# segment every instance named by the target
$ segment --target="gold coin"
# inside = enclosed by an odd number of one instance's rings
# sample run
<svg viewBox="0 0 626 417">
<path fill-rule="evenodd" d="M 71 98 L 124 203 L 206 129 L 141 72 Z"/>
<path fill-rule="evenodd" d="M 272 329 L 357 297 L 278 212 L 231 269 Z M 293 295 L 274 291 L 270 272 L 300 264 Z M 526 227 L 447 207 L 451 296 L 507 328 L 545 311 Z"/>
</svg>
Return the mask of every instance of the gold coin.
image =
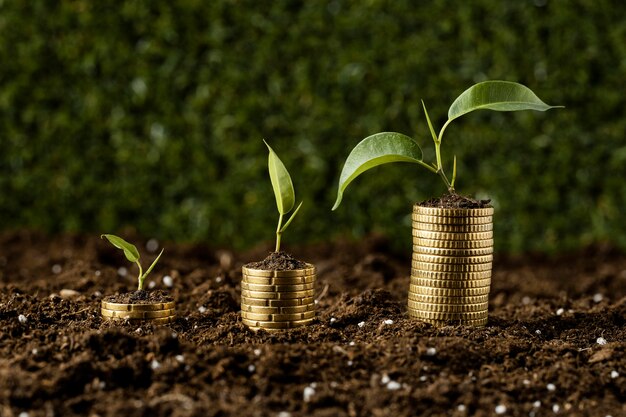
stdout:
<svg viewBox="0 0 626 417">
<path fill-rule="evenodd" d="M 486 287 L 490 286 L 491 282 L 490 278 L 479 280 L 436 280 L 411 277 L 410 282 L 410 286 L 426 287 L 437 288 L 475 288 Z"/>
<path fill-rule="evenodd" d="M 280 307 L 280 311 L 279 314 L 287 314 L 304 313 L 312 311 L 315 311 L 315 306 L 314 302 L 309 304 L 302 305 L 300 306 L 284 307 Z"/>
<path fill-rule="evenodd" d="M 310 311 L 301 313 L 285 314 L 266 314 L 254 313 L 243 311 L 241 313 L 242 318 L 249 320 L 264 321 L 274 321 L 278 322 L 291 321 L 296 321 L 301 320 L 310 319 L 315 317 L 315 311 Z"/>
<path fill-rule="evenodd" d="M 470 312 L 449 313 L 445 312 L 421 311 L 422 310 L 409 309 L 409 314 L 414 317 L 419 318 L 434 320 L 471 320 L 484 319 L 488 317 L 488 311 Z"/>
<path fill-rule="evenodd" d="M 291 321 L 277 322 L 242 319 L 242 322 L 246 325 L 253 328 L 274 329 L 287 329 L 300 327 L 312 324 L 315 319 L 311 317 L 310 319 Z"/>
<path fill-rule="evenodd" d="M 125 318 L 113 317 L 102 316 L 104 320 L 111 321 L 126 321 L 130 323 L 146 323 L 158 325 L 166 324 L 174 322 L 177 316 L 173 315 L 166 317 L 159 318 L 143 319 L 129 319 Z"/>
<path fill-rule="evenodd" d="M 241 293 L 242 297 L 261 299 L 278 299 L 278 293 L 274 292 L 251 291 L 248 290 L 242 290 Z"/>
<path fill-rule="evenodd" d="M 431 255 L 446 256 L 459 257 L 463 257 L 472 256 L 470 257 L 489 255 L 493 254 L 493 247 L 480 248 L 472 249 L 456 249 L 438 248 L 434 248 L 418 245 L 413 245 L 413 252 L 422 254 Z"/>
<path fill-rule="evenodd" d="M 411 269 L 411 276 L 418 278 L 424 279 L 443 280 L 479 280 L 484 279 L 491 278 L 492 275 L 491 270 L 487 271 L 471 272 L 445 272 L 427 271 L 416 269 Z"/>
<path fill-rule="evenodd" d="M 431 255 L 417 253 L 413 252 L 412 257 L 412 261 L 423 262 L 438 264 L 460 264 L 464 265 L 469 264 L 480 264 L 491 263 L 493 260 L 493 255 L 471 256 L 453 256 Z"/>
<path fill-rule="evenodd" d="M 117 303 L 102 301 L 101 306 L 103 309 L 119 311 L 153 311 L 174 309 L 176 303 L 172 301 L 173 302 L 155 303 L 144 304 L 130 303 Z"/>
<path fill-rule="evenodd" d="M 265 277 L 260 277 L 250 276 L 243 274 L 242 278 L 242 282 L 245 282 L 249 284 L 268 285 L 294 285 L 307 284 L 314 283 L 316 279 L 316 274 L 306 276 L 296 277 L 283 277 L 279 278 Z"/>
<path fill-rule="evenodd" d="M 465 265 L 461 264 L 443 264 L 427 262 L 421 262 L 413 260 L 411 264 L 413 269 L 438 272 L 474 272 L 491 271 L 492 267 L 492 263 L 474 264 L 469 264 Z"/>
<path fill-rule="evenodd" d="M 457 241 L 473 241 L 484 240 L 493 238 L 493 231 L 483 232 L 462 232 L 458 233 L 452 232 L 441 232 L 422 230 L 413 227 L 412 232 L 413 237 L 432 240 Z"/>
<path fill-rule="evenodd" d="M 471 217 L 450 217 L 434 216 L 412 213 L 412 220 L 415 222 L 436 224 L 449 225 L 476 225 L 492 223 L 493 221 L 493 216 Z"/>
<path fill-rule="evenodd" d="M 281 300 L 298 298 L 299 299 L 309 297 L 313 297 L 315 293 L 315 291 L 311 289 L 311 290 L 296 291 L 286 292 L 278 292 L 278 299 Z"/>
<path fill-rule="evenodd" d="M 432 304 L 444 304 L 448 305 L 463 304 L 473 304 L 484 303 L 488 302 L 489 295 L 488 294 L 476 296 L 454 297 L 435 296 L 418 294 L 409 292 L 409 300 L 417 302 L 422 302 Z"/>
<path fill-rule="evenodd" d="M 241 302 L 241 310 L 247 312 L 261 314 L 290 314 L 303 313 L 315 311 L 315 305 L 314 303 L 302 305 L 283 307 L 275 306 L 277 307 L 261 306 L 252 306 Z"/>
<path fill-rule="evenodd" d="M 307 268 L 291 270 L 265 270 L 255 269 L 249 268 L 245 266 L 242 267 L 242 273 L 249 276 L 278 278 L 281 277 L 298 277 L 314 275 L 315 273 L 315 266 L 311 264 L 307 264 Z"/>
<path fill-rule="evenodd" d="M 432 216 L 451 217 L 472 217 L 493 216 L 494 212 L 494 208 L 490 207 L 491 208 L 450 208 L 428 207 L 419 206 L 417 204 L 413 206 L 413 213 Z"/>
<path fill-rule="evenodd" d="M 482 232 L 493 231 L 493 223 L 473 225 L 453 225 L 439 224 L 427 223 L 412 221 L 412 227 L 419 230 L 432 231 L 438 232 L 459 233 L 475 233 Z"/>
<path fill-rule="evenodd" d="M 293 306 L 305 305 L 314 303 L 314 297 L 304 297 L 306 298 L 297 299 L 292 299 L 268 300 L 270 306 L 288 307 Z"/>
<path fill-rule="evenodd" d="M 415 317 L 409 310 L 409 317 L 419 319 L 419 320 L 430 324 L 436 327 L 453 326 L 461 325 L 481 327 L 486 325 L 488 321 L 488 318 L 479 319 L 473 320 L 462 319 L 450 320 L 432 320 L 419 317 Z"/>
<path fill-rule="evenodd" d="M 476 296 L 489 294 L 490 290 L 490 286 L 471 288 L 440 288 L 425 286 L 410 285 L 409 296 L 409 300 L 414 295 L 424 295 L 458 297 Z"/>
<path fill-rule="evenodd" d="M 314 283 L 303 284 L 289 285 L 272 285 L 250 284 L 242 281 L 241 288 L 252 291 L 275 292 L 290 292 L 297 291 L 310 290 L 314 289 Z"/>
<path fill-rule="evenodd" d="M 260 299 L 247 297 L 243 295 L 241 297 L 241 303 L 249 306 L 260 307 L 266 306 L 270 306 L 269 299 Z"/>
<path fill-rule="evenodd" d="M 431 248 L 452 249 L 472 249 L 489 248 L 493 247 L 494 242 L 493 239 L 477 240 L 447 240 L 425 239 L 413 236 L 413 245 L 418 245 Z"/>
<path fill-rule="evenodd" d="M 167 316 L 175 315 L 175 309 L 164 310 L 156 311 L 126 311 L 112 310 L 101 308 L 101 314 L 106 317 L 117 318 L 138 319 L 140 320 L 147 319 L 169 317 Z"/>
<path fill-rule="evenodd" d="M 248 305 L 248 304 L 241 302 L 241 311 L 246 312 L 260 314 L 272 314 L 281 312 L 281 307 L 270 307 L 265 305 L 261 306 Z"/>
<path fill-rule="evenodd" d="M 469 304 L 434 304 L 418 302 L 412 300 L 408 300 L 408 308 L 415 310 L 429 312 L 460 313 L 465 312 L 479 312 L 488 310 L 488 302 L 481 303 Z"/>
</svg>

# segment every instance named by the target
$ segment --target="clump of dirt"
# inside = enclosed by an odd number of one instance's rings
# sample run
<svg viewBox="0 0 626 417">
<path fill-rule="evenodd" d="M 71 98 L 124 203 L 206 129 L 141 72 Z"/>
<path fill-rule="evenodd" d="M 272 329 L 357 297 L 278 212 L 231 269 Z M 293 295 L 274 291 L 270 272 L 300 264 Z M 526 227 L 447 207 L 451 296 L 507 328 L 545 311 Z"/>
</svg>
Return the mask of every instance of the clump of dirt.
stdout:
<svg viewBox="0 0 626 417">
<path fill-rule="evenodd" d="M 118 268 L 127 263 L 96 237 L 63 235 L 51 238 L 32 232 L 0 232 L 0 417 L 15 417 L 24 412 L 33 417 L 48 416 L 153 417 L 248 416 L 337 417 L 370 416 L 492 416 L 502 412 L 508 416 L 626 416 L 626 255 L 602 246 L 556 257 L 529 255 L 511 257 L 495 256 L 487 326 L 479 328 L 456 325 L 438 328 L 408 317 L 406 304 L 410 277 L 411 253 L 391 253 L 383 238 L 370 238 L 357 242 L 339 242 L 296 248 L 298 257 L 314 262 L 318 269 L 315 292 L 317 319 L 311 326 L 280 332 L 252 331 L 242 324 L 239 312 L 243 260 L 261 258 L 270 247 L 244 253 L 233 253 L 200 245 L 165 244 L 168 253 L 149 278 L 157 290 L 167 290 L 177 301 L 177 320 L 165 326 L 106 321 L 99 313 L 103 294 L 123 293 L 137 283 L 133 277 L 118 275 Z M 159 278 L 166 274 L 173 278 L 173 287 L 166 287 Z"/>
<path fill-rule="evenodd" d="M 143 290 L 139 290 L 127 293 L 117 294 L 105 297 L 104 301 L 113 303 L 132 304 L 148 304 L 168 302 L 174 301 L 174 298 L 162 290 L 149 291 Z"/>
<path fill-rule="evenodd" d="M 278 252 L 272 252 L 262 261 L 249 263 L 244 266 L 252 269 L 269 270 L 293 270 L 307 268 L 307 263 L 297 259 L 287 252 L 280 251 Z"/>
<path fill-rule="evenodd" d="M 453 193 L 448 193 L 439 198 L 433 198 L 417 204 L 419 206 L 425 207 L 446 208 L 462 208 L 466 209 L 479 208 L 491 208 L 490 199 L 484 200 L 479 200 Z"/>
</svg>

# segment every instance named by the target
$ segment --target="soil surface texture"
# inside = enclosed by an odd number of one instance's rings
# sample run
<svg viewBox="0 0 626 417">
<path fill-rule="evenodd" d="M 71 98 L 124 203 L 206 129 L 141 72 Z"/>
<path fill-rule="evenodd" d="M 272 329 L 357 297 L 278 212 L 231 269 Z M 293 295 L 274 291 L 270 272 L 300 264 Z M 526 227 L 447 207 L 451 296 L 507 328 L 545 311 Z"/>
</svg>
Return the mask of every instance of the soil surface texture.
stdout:
<svg viewBox="0 0 626 417">
<path fill-rule="evenodd" d="M 464 208 L 468 209 L 479 208 L 488 208 L 492 207 L 490 203 L 492 200 L 477 200 L 470 197 L 463 196 L 455 193 L 448 193 L 439 198 L 432 198 L 417 204 L 419 206 L 425 207 L 446 208 Z"/>
<path fill-rule="evenodd" d="M 245 266 L 252 269 L 267 270 L 290 270 L 303 269 L 307 267 L 307 263 L 295 258 L 290 254 L 283 251 L 272 252 L 262 261 L 248 263 Z"/>
<path fill-rule="evenodd" d="M 0 416 L 104 416 L 203 416 L 562 416 L 626 416 L 626 257 L 617 251 L 600 247 L 553 258 L 542 256 L 495 257 L 488 326 L 481 328 L 454 326 L 437 328 L 407 317 L 406 306 L 411 254 L 391 254 L 384 239 L 375 237 L 356 243 L 330 243 L 291 249 L 296 257 L 317 265 L 317 319 L 313 326 L 277 333 L 249 331 L 241 322 L 239 311 L 241 266 L 268 253 L 267 245 L 243 254 L 206 246 L 165 244 L 165 253 L 146 282 L 147 288 L 165 290 L 177 300 L 177 320 L 168 326 L 117 324 L 103 320 L 99 312 L 102 297 L 132 290 L 136 284 L 136 270 L 130 268 L 121 253 L 96 237 L 62 236 L 50 238 L 33 232 L 6 232 L 0 235 Z M 144 247 L 146 241 L 126 233 L 125 238 Z M 155 256 L 142 249 L 142 256 Z M 407 252 L 411 242 L 407 233 Z"/>
<path fill-rule="evenodd" d="M 111 295 L 104 297 L 104 301 L 113 303 L 130 304 L 153 304 L 174 301 L 174 298 L 165 292 L 161 290 L 150 291 L 144 290 L 136 290 L 138 291 Z"/>
</svg>

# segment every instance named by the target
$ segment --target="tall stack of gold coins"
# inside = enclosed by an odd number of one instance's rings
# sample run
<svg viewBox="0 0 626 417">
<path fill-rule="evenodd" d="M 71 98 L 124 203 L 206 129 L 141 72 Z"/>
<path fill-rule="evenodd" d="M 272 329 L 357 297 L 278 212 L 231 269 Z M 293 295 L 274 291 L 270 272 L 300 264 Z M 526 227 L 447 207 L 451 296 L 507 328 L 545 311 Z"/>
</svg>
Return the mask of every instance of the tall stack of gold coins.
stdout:
<svg viewBox="0 0 626 417">
<path fill-rule="evenodd" d="M 117 303 L 102 301 L 101 306 L 101 314 L 105 320 L 113 320 L 117 319 L 140 323 L 148 322 L 154 324 L 167 324 L 172 322 L 176 319 L 175 302 L 152 303 L 146 304 L 134 304 Z"/>
<path fill-rule="evenodd" d="M 413 250 L 411 276 L 408 299 L 408 311 L 410 316 L 437 326 L 441 326 L 454 323 L 467 325 L 482 326 L 486 325 L 488 317 L 488 298 L 490 289 L 493 253 L 493 208 L 459 209 L 450 209 L 415 206 L 412 216 Z"/>
<path fill-rule="evenodd" d="M 316 271 L 314 265 L 308 264 L 306 268 L 293 270 L 264 270 L 242 267 L 242 283 L 241 310 L 242 322 L 254 330 L 262 329 L 275 330 L 289 329 L 309 325 L 314 321 L 315 315 L 314 289 L 316 278 Z"/>
</svg>

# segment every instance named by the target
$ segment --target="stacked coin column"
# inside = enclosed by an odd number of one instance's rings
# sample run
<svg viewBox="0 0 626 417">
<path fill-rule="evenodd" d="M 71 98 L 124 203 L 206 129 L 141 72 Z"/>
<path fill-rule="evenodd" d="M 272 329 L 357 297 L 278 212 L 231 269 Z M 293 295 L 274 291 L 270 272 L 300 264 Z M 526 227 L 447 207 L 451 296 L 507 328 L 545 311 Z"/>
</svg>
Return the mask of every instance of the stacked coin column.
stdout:
<svg viewBox="0 0 626 417">
<path fill-rule="evenodd" d="M 408 299 L 408 311 L 410 316 L 437 326 L 456 324 L 483 326 L 487 323 L 488 313 L 488 297 L 490 289 L 493 252 L 493 208 L 471 209 L 450 209 L 415 206 L 413 210 L 412 219 L 413 248 L 411 278 Z"/>
<path fill-rule="evenodd" d="M 314 291 L 316 276 L 314 265 L 308 264 L 306 268 L 293 270 L 285 270 L 281 271 L 252 269 L 244 266 L 242 270 L 242 281 L 241 314 L 243 323 L 255 330 L 261 329 L 274 330 L 289 329 L 309 325 L 314 321 L 315 313 Z"/>
<path fill-rule="evenodd" d="M 153 324 L 165 324 L 173 322 L 176 317 L 175 306 L 175 302 L 171 302 L 144 304 L 133 304 L 117 303 L 102 301 L 101 306 L 101 314 L 105 320 L 111 320 L 120 319 L 138 323 L 149 322 Z"/>
</svg>

